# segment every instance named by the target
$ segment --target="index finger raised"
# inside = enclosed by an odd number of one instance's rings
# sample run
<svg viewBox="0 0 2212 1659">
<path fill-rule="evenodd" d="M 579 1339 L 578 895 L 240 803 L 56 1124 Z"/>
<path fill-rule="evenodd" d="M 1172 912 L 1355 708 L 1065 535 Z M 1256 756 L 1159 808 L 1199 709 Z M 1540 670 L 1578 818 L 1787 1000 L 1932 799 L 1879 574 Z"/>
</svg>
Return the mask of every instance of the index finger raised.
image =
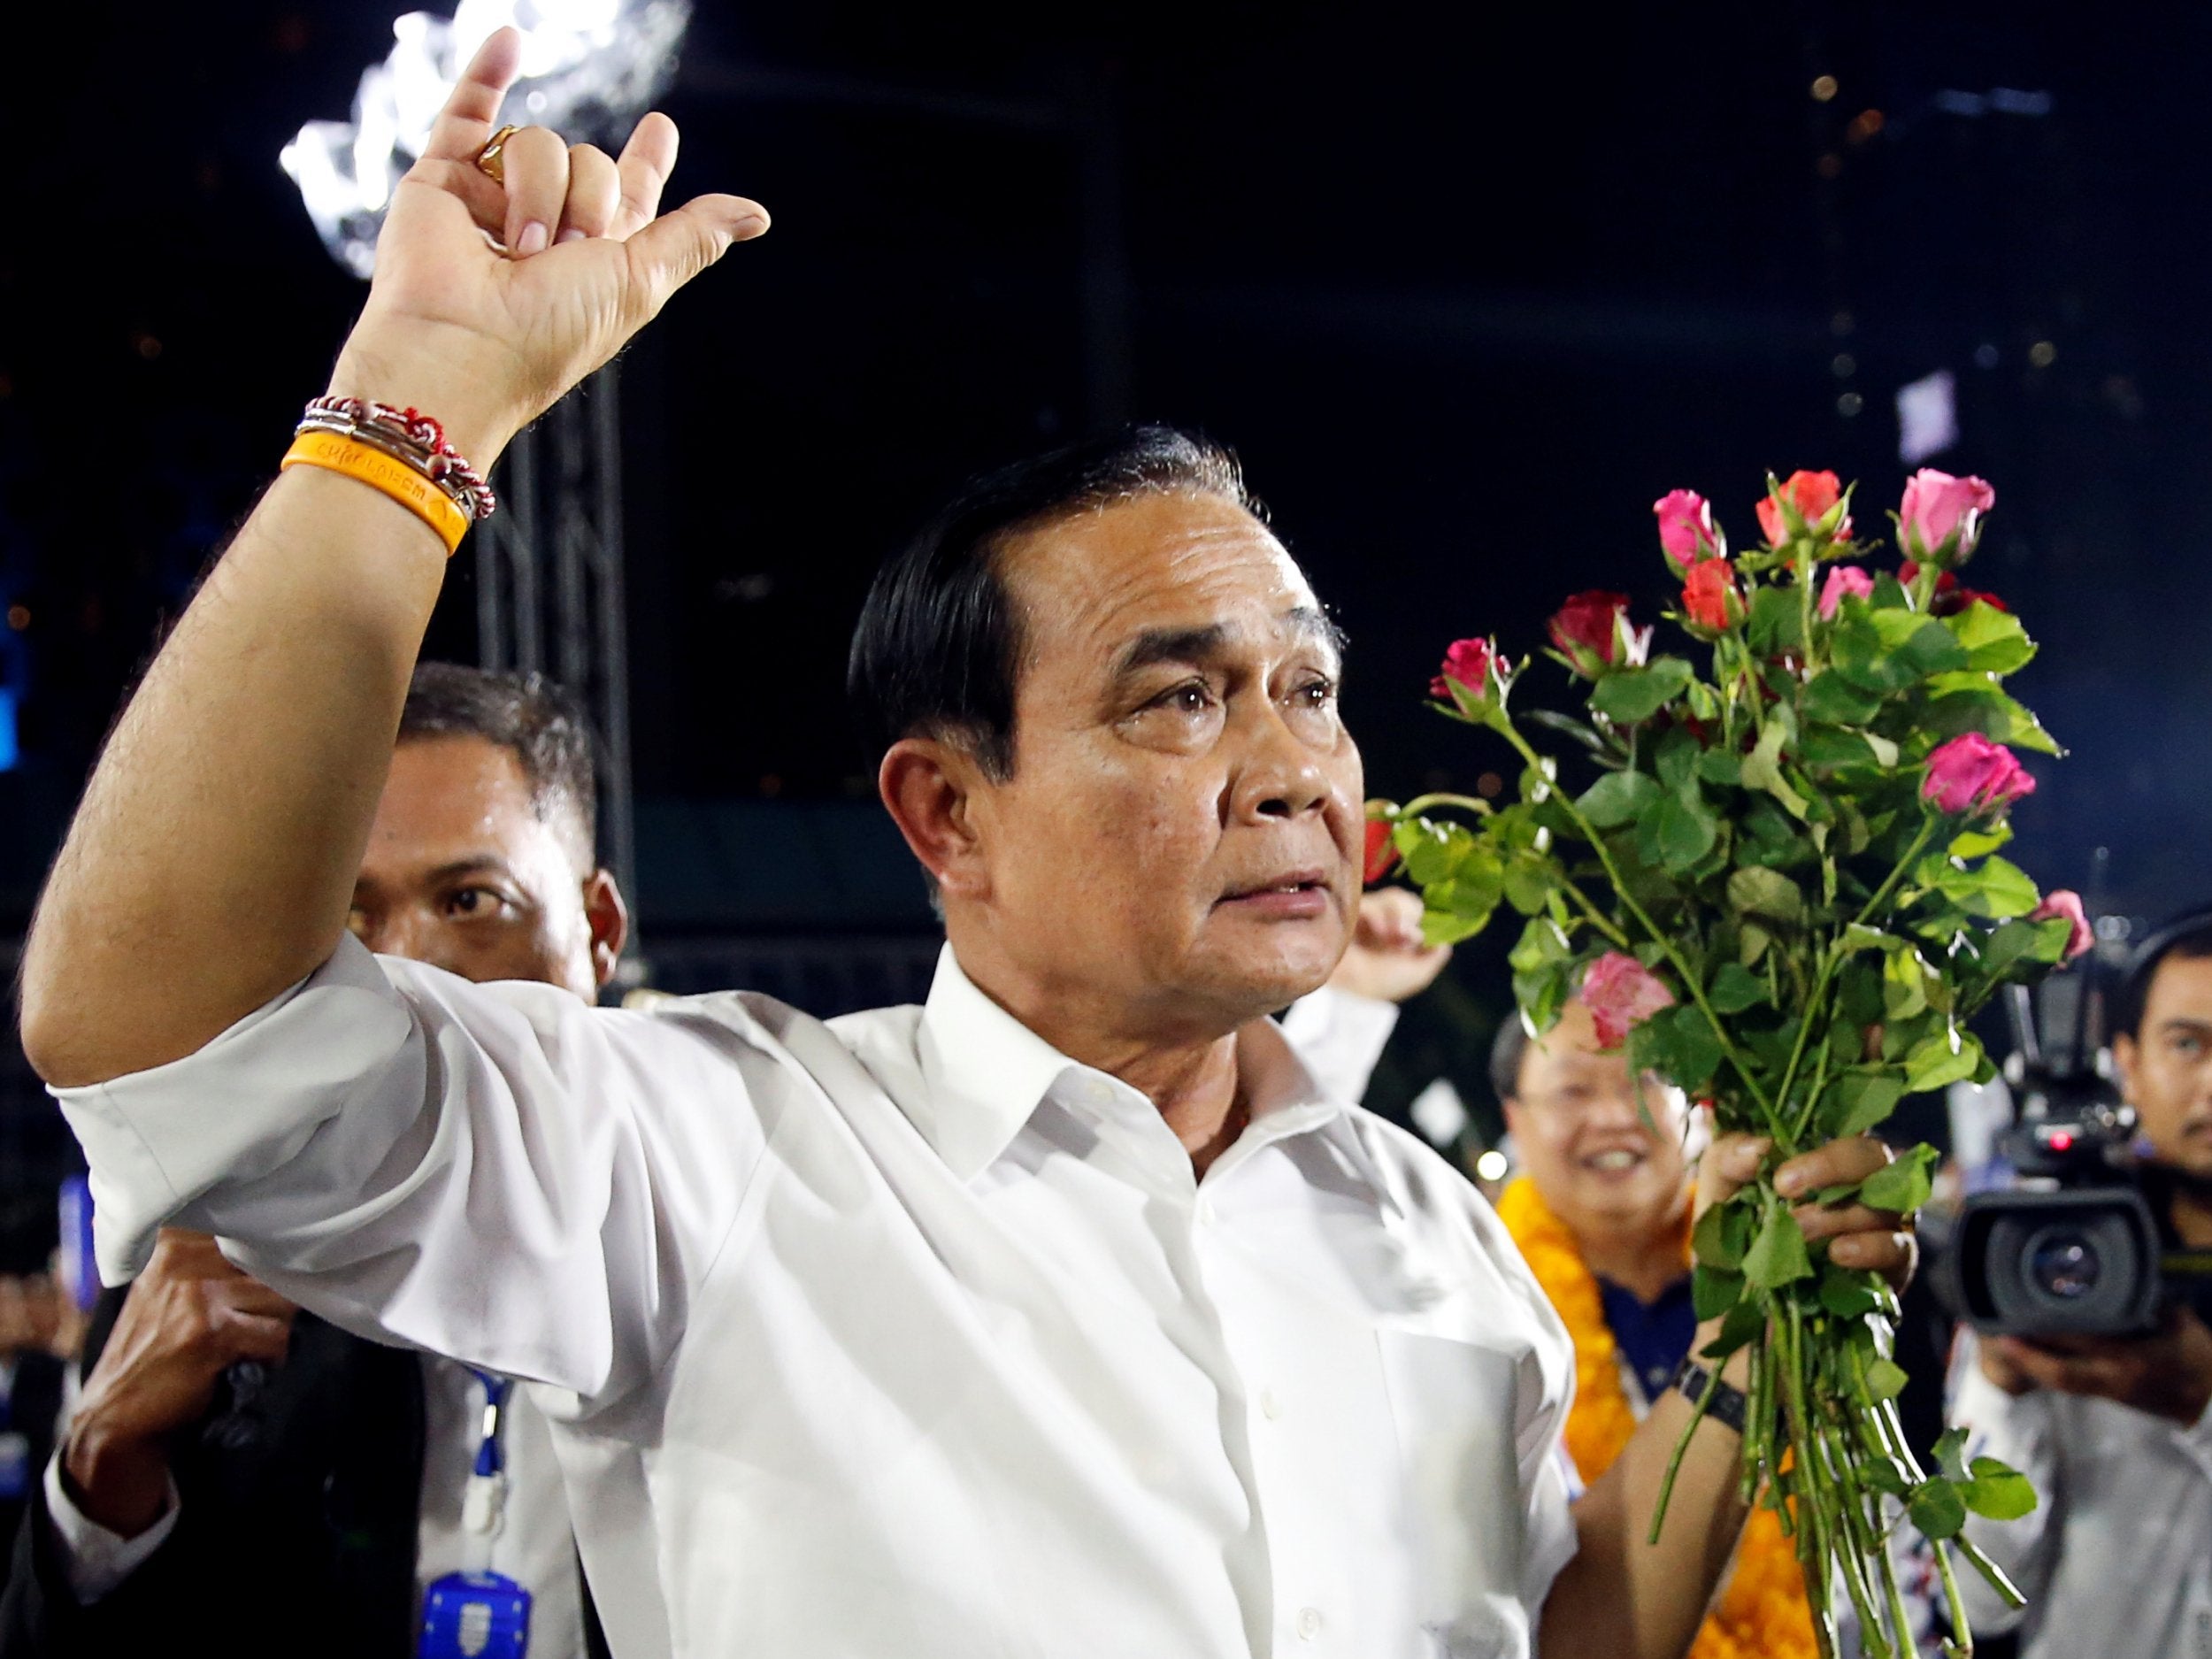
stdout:
<svg viewBox="0 0 2212 1659">
<path fill-rule="evenodd" d="M 471 59 L 433 125 L 423 157 L 472 163 L 490 137 L 506 92 L 519 68 L 521 37 L 513 27 L 502 27 L 487 39 Z"/>
</svg>

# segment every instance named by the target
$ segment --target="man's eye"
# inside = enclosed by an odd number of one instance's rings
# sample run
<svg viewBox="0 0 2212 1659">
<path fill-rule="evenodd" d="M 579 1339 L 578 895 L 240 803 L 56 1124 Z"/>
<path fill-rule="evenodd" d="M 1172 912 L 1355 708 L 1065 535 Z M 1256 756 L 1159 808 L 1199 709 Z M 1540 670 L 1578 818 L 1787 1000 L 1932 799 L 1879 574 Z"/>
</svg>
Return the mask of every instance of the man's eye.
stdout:
<svg viewBox="0 0 2212 1659">
<path fill-rule="evenodd" d="M 1181 713 L 1193 714 L 1203 712 L 1210 703 L 1210 695 L 1203 682 L 1191 681 L 1176 686 L 1155 700 L 1154 706 Z"/>
<path fill-rule="evenodd" d="M 1310 681 L 1300 687 L 1294 695 L 1296 699 L 1311 707 L 1325 707 L 1334 703 L 1338 689 L 1333 680 L 1322 679 Z"/>
<path fill-rule="evenodd" d="M 448 905 L 449 913 L 462 917 L 485 916 L 495 913 L 502 905 L 501 896 L 492 889 L 482 887 L 469 887 L 457 890 L 449 897 Z"/>
</svg>

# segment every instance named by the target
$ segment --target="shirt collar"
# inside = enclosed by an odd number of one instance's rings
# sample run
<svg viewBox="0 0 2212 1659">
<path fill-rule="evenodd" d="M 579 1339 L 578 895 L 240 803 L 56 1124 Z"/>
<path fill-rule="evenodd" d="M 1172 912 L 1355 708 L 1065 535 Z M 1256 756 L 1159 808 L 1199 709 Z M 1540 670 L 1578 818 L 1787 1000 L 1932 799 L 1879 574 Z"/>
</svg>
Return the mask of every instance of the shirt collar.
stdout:
<svg viewBox="0 0 2212 1659">
<path fill-rule="evenodd" d="M 1070 1073 L 1127 1088 L 1106 1074 L 1071 1060 L 997 1004 L 966 976 L 949 944 L 942 949 L 918 1032 L 918 1056 L 925 1087 L 908 1114 L 955 1176 L 971 1179 L 1000 1157 L 1048 1093 Z M 1320 1084 L 1273 1022 L 1263 1019 L 1248 1025 L 1239 1035 L 1239 1068 L 1251 1103 L 1253 1123 L 1223 1161 L 1342 1116 L 1343 1103 L 1328 1100 Z"/>
</svg>

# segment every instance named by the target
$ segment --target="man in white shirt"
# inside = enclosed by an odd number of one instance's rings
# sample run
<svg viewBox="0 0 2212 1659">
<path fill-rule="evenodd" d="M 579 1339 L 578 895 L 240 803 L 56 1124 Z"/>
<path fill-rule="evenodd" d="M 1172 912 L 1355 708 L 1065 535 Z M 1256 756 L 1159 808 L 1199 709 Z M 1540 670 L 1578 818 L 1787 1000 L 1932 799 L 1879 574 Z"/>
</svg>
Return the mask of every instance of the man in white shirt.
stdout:
<svg viewBox="0 0 2212 1659">
<path fill-rule="evenodd" d="M 1976 1629 L 2019 1628 L 2024 1659 L 2182 1659 L 2212 1655 L 2212 1341 L 2200 1286 L 2195 1305 L 2174 1305 L 2156 1334 L 2134 1340 L 1961 1338 L 1949 1416 L 1970 1429 L 1968 1456 L 1993 1455 L 2025 1473 L 2041 1499 L 2030 1515 L 2004 1524 L 1970 1518 L 1969 1534 L 2012 1576 L 2028 1599 L 2024 1610 L 2006 1609 L 1973 1573 L 1962 1576 Z M 2170 1248 L 2212 1249 L 2212 912 L 2156 932 L 2133 956 L 2114 1011 L 2113 1058 L 2153 1157 L 2141 1176 Z"/>
<path fill-rule="evenodd" d="M 1733 1434 L 1716 1423 L 1691 1441 L 1659 1545 L 1642 1537 L 1687 1401 L 1671 1394 L 1572 1509 L 1557 1448 L 1572 1368 L 1566 1337 L 1486 1204 L 1433 1153 L 1319 1089 L 1265 1015 L 1324 983 L 1343 950 L 1359 890 L 1362 770 L 1336 711 L 1336 635 L 1220 452 L 1154 429 L 1008 470 L 974 485 L 879 577 L 856 638 L 851 679 L 864 720 L 885 742 L 879 792 L 943 898 L 949 943 L 926 1005 L 819 1023 L 767 1001 L 725 995 L 632 1014 L 370 956 L 341 924 L 407 673 L 443 574 L 442 544 L 408 508 L 350 478 L 299 467 L 275 483 L 157 660 L 94 778 L 26 950 L 24 1036 L 91 1157 L 107 1270 L 124 1271 L 173 1216 L 219 1233 L 241 1266 L 334 1320 L 537 1381 L 608 1634 L 618 1655 L 1527 1655 L 1540 1615 L 1553 1650 L 1670 1659 L 1686 1648 L 1740 1528 Z M 518 45 L 503 31 L 472 64 L 391 208 L 369 303 L 336 368 L 333 391 L 428 411 L 479 464 L 765 215 L 735 197 L 704 197 L 654 219 L 675 134 L 650 116 L 618 162 L 533 127 L 504 136 L 500 181 L 479 166 Z M 1850 1265 L 1901 1270 L 1911 1250 L 1894 1217 L 1860 1211 L 1831 1248 Z M 1863 1178 L 1882 1154 L 1847 1141 L 1785 1166 L 1790 1191 Z M 258 902 L 219 961 L 192 947 L 205 921 L 250 891 Z M 1708 1197 L 1747 1176 L 1763 1149 L 1732 1142 L 1705 1161 Z"/>
</svg>

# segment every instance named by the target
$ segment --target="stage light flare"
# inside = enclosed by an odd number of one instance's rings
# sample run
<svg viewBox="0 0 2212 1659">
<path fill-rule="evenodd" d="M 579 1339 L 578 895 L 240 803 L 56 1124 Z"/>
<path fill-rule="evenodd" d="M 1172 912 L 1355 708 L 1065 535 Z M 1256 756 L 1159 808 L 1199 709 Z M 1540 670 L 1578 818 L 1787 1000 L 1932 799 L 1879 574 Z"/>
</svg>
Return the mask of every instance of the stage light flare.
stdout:
<svg viewBox="0 0 2212 1659">
<path fill-rule="evenodd" d="M 1504 1179 L 1509 1171 L 1510 1164 L 1504 1154 L 1494 1148 L 1485 1150 L 1476 1160 L 1475 1171 L 1478 1177 L 1483 1180 L 1494 1183 Z"/>
<path fill-rule="evenodd" d="M 279 163 L 295 181 L 324 245 L 341 264 L 365 280 L 373 270 L 375 240 L 397 181 L 423 150 L 433 120 L 469 57 L 494 30 L 511 24 L 524 34 L 519 76 L 503 109 L 503 119 L 552 127 L 570 138 L 616 143 L 667 84 L 692 8 L 689 0 L 461 0 L 450 19 L 424 11 L 403 14 L 393 22 L 394 46 L 384 61 L 364 71 L 349 121 L 310 120 L 281 151 Z"/>
</svg>

